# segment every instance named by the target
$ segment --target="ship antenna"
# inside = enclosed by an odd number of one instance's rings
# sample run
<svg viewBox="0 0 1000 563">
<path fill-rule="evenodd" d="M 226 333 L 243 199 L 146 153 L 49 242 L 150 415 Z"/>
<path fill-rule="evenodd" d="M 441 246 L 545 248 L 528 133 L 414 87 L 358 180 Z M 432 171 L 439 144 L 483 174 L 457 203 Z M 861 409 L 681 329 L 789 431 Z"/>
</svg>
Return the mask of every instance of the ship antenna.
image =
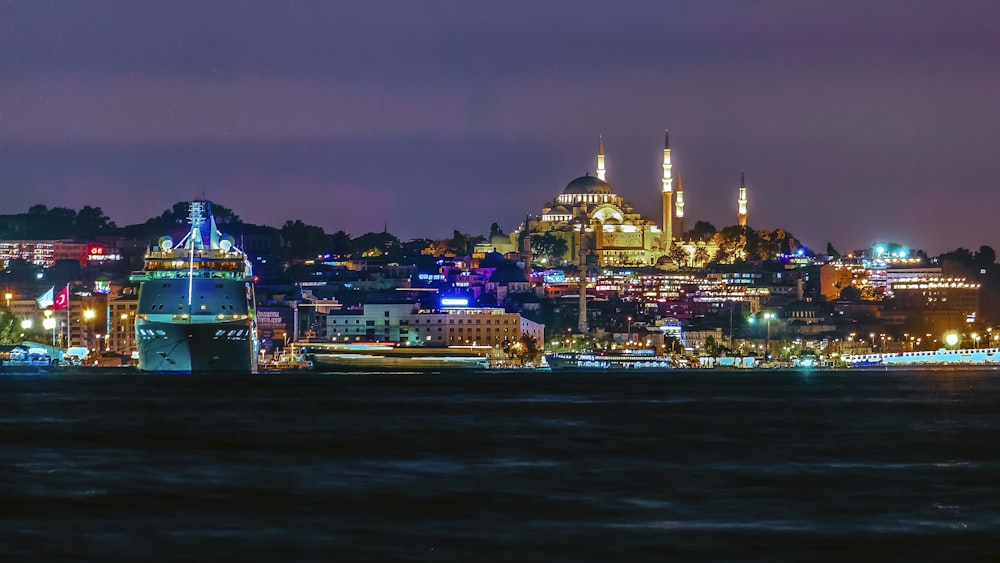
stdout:
<svg viewBox="0 0 1000 563">
<path fill-rule="evenodd" d="M 189 264 L 189 287 L 188 296 L 189 314 L 191 311 L 192 302 L 193 296 L 193 273 L 196 247 L 201 247 L 201 225 L 204 219 L 204 202 L 191 202 L 189 209 L 189 218 L 191 225 L 191 230 L 189 244 L 190 249 Z"/>
</svg>

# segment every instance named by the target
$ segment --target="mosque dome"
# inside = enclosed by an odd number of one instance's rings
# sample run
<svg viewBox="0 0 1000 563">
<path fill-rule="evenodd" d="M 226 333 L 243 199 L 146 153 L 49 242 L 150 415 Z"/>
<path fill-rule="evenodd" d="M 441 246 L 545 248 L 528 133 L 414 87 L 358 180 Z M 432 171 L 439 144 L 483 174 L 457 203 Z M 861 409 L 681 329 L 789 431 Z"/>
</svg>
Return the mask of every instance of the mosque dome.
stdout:
<svg viewBox="0 0 1000 563">
<path fill-rule="evenodd" d="M 489 238 L 490 243 L 494 245 L 501 244 L 507 244 L 511 243 L 510 236 L 503 233 L 493 233 Z"/>
<path fill-rule="evenodd" d="M 495 269 L 489 280 L 491 282 L 505 284 L 515 282 L 524 282 L 528 281 L 524 271 L 516 265 L 510 262 L 506 262 Z"/>
<path fill-rule="evenodd" d="M 480 260 L 479 265 L 480 268 L 496 268 L 506 263 L 506 260 L 503 255 L 498 252 L 494 249 L 493 251 L 485 254 L 484 258 Z"/>
<path fill-rule="evenodd" d="M 593 176 L 585 175 L 585 176 L 577 178 L 570 182 L 563 191 L 563 194 L 613 194 L 610 185 L 605 181 Z"/>
<path fill-rule="evenodd" d="M 561 205 L 557 205 L 550 209 L 550 214 L 561 215 L 570 215 L 570 210 L 565 206 Z"/>
</svg>

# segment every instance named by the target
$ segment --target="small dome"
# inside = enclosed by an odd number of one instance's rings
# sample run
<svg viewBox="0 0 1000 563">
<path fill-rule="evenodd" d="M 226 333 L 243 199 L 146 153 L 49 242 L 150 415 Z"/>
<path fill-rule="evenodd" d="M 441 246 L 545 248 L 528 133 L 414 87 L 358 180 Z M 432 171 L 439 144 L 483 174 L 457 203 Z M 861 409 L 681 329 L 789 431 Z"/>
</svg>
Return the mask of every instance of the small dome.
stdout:
<svg viewBox="0 0 1000 563">
<path fill-rule="evenodd" d="M 569 215 L 570 213 L 569 209 L 565 206 L 561 205 L 557 205 L 548 211 L 550 214 L 559 215 Z"/>
<path fill-rule="evenodd" d="M 480 260 L 479 265 L 480 268 L 496 268 L 506 263 L 506 260 L 503 255 L 495 250 L 485 254 L 484 258 Z"/>
<path fill-rule="evenodd" d="M 611 186 L 606 182 L 594 176 L 585 175 L 585 176 L 577 178 L 570 182 L 564 189 L 563 194 L 612 194 Z"/>
</svg>

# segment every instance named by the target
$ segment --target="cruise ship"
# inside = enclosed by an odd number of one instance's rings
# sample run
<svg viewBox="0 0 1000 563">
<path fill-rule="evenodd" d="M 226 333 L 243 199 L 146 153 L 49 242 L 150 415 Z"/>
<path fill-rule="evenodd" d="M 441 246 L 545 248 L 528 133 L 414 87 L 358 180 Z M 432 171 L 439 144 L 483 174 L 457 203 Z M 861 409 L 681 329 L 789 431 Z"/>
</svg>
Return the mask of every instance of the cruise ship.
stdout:
<svg viewBox="0 0 1000 563">
<path fill-rule="evenodd" d="M 252 269 L 245 253 L 236 247 L 233 237 L 219 233 L 208 201 L 196 201 L 189 204 L 189 231 L 176 245 L 170 236 L 165 236 L 145 255 L 143 271 L 133 273 L 130 279 L 140 284 L 137 316 L 135 326 L 140 370 L 154 372 L 235 372 L 248 373 L 257 371 L 258 345 Z"/>
<path fill-rule="evenodd" d="M 645 349 L 626 349 L 617 351 L 607 351 L 559 353 L 545 354 L 545 360 L 552 370 L 595 371 L 620 370 L 660 370 L 671 369 L 675 367 L 673 359 L 669 357 L 656 355 L 655 350 Z"/>
</svg>

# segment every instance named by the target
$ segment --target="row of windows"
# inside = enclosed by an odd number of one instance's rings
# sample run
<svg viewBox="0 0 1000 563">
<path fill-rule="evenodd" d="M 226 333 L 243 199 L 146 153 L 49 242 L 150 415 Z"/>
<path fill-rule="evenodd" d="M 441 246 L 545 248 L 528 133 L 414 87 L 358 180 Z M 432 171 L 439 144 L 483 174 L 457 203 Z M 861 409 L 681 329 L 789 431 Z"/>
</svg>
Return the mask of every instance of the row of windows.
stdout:
<svg viewBox="0 0 1000 563">
<path fill-rule="evenodd" d="M 506 318 L 501 321 L 501 319 L 486 319 L 485 322 L 481 319 L 449 319 L 448 324 L 518 324 L 515 320 L 510 318 Z M 399 325 L 409 325 L 409 319 L 400 319 Z M 364 320 L 368 326 L 374 326 L 375 320 Z M 334 325 L 338 325 L 338 319 L 332 318 L 329 322 Z M 352 319 L 342 319 L 345 325 L 351 324 Z M 361 319 L 353 319 L 353 324 L 361 324 Z M 432 324 L 432 319 L 427 319 L 425 324 Z M 444 321 L 441 319 L 436 319 L 436 323 L 440 324 Z M 420 319 L 416 319 L 413 324 L 420 324 Z M 384 323 L 389 324 L 388 320 Z"/>
<path fill-rule="evenodd" d="M 367 329 L 363 327 L 352 327 L 348 326 L 346 327 L 338 328 L 337 330 L 347 333 L 356 332 L 363 332 Z M 433 330 L 433 327 L 414 327 L 415 332 L 425 331 L 429 331 Z M 468 331 L 470 333 L 479 333 L 483 332 L 483 329 L 479 327 L 473 328 L 469 326 Z M 398 330 L 400 334 L 408 334 L 410 329 L 409 327 L 402 327 Z M 459 326 L 454 332 L 465 332 L 465 328 Z M 503 328 L 502 333 L 511 333 L 511 328 Z M 485 330 L 486 333 L 490 333 L 494 332 L 492 328 L 488 327 Z M 501 329 L 497 328 L 495 332 L 500 335 Z M 442 332 L 442 328 L 437 327 L 436 332 Z"/>
</svg>

